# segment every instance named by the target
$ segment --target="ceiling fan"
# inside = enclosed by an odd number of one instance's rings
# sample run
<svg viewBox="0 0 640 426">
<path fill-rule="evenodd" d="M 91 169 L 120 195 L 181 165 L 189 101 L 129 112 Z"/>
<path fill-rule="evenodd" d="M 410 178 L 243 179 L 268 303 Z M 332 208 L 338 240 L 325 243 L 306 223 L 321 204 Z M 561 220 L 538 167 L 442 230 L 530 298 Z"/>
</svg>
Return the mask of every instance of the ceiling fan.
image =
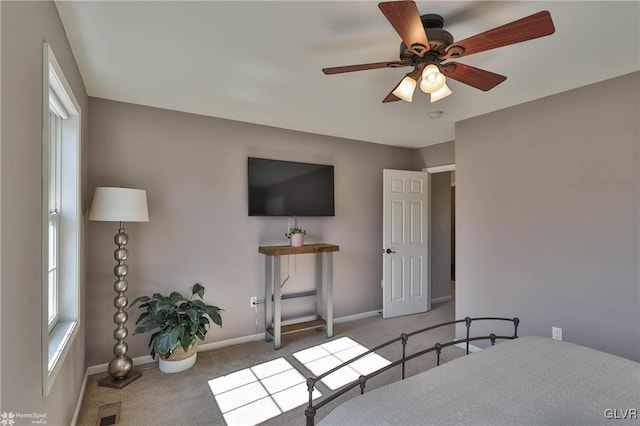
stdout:
<svg viewBox="0 0 640 426">
<path fill-rule="evenodd" d="M 413 67 L 413 71 L 408 73 L 384 99 L 383 103 L 401 100 L 412 102 L 413 94 L 418 83 L 422 91 L 431 95 L 431 103 L 441 99 L 453 93 L 446 85 L 446 76 L 484 91 L 488 91 L 507 79 L 505 76 L 457 62 L 444 62 L 452 59 L 553 34 L 555 30 L 549 11 L 543 11 L 484 32 L 457 42 L 449 32 L 443 29 L 444 20 L 440 15 L 434 14 L 419 15 L 415 1 L 390 1 L 378 3 L 379 8 L 403 40 L 400 46 L 400 60 L 326 68 L 322 70 L 327 75 L 380 68 Z"/>
</svg>

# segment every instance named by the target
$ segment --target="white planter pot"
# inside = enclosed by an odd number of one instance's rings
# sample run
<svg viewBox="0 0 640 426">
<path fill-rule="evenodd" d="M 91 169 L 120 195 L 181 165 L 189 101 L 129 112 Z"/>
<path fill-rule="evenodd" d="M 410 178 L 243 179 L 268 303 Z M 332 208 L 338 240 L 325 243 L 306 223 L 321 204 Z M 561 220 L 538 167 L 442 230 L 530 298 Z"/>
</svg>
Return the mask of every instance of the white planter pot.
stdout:
<svg viewBox="0 0 640 426">
<path fill-rule="evenodd" d="M 159 359 L 159 368 L 162 372 L 167 373 L 175 373 L 184 371 L 190 369 L 195 364 L 197 357 L 197 352 L 190 357 L 180 360 L 174 361 Z"/>
<path fill-rule="evenodd" d="M 184 371 L 190 369 L 195 364 L 197 357 L 197 345 L 192 345 L 186 353 L 183 350 L 181 346 L 176 347 L 168 359 L 159 358 L 159 369 L 165 373 L 175 373 Z"/>
<path fill-rule="evenodd" d="M 298 247 L 303 246 L 304 240 L 304 234 L 300 233 L 299 234 L 295 234 L 291 235 L 291 245 L 294 247 Z"/>
</svg>

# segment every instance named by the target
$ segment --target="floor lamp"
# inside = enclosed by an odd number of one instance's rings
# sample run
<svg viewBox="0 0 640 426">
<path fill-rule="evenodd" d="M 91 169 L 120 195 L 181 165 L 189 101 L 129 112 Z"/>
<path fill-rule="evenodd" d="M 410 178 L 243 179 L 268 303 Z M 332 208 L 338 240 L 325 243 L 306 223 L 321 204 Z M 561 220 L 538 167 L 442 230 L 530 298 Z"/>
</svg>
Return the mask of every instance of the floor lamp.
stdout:
<svg viewBox="0 0 640 426">
<path fill-rule="evenodd" d="M 108 363 L 108 371 L 109 375 L 98 381 L 99 385 L 120 389 L 141 377 L 141 372 L 132 370 L 133 362 L 127 355 L 128 346 L 125 341 L 128 331 L 125 325 L 128 315 L 125 309 L 128 304 L 128 300 L 125 294 L 128 286 L 126 278 L 128 271 L 128 267 L 125 263 L 128 257 L 128 251 L 125 247 L 128 241 L 128 236 L 125 232 L 124 222 L 148 222 L 148 214 L 146 194 L 145 190 L 111 187 L 96 187 L 94 193 L 89 214 L 89 220 L 119 222 L 119 230 L 115 236 L 114 241 L 117 247 L 114 252 L 114 256 L 117 263 L 113 270 L 117 278 L 114 284 L 114 289 L 117 294 L 114 300 L 114 305 L 117 310 L 113 317 L 116 328 L 113 333 L 116 343 L 113 348 L 114 358 Z"/>
</svg>

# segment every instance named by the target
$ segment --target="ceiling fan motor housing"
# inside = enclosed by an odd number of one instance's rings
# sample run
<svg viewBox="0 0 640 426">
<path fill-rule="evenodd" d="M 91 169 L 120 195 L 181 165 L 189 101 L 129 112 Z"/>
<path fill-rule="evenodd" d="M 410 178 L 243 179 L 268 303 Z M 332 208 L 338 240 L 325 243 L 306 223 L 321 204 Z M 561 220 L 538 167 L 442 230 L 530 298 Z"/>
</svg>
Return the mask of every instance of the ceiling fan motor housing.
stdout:
<svg viewBox="0 0 640 426">
<path fill-rule="evenodd" d="M 442 29 L 444 22 L 443 18 L 439 15 L 435 14 L 428 14 L 420 16 L 429 44 L 429 53 L 434 53 L 438 56 L 444 55 L 446 48 L 453 43 L 454 40 L 452 35 L 447 31 Z M 421 58 L 417 55 L 402 42 L 400 46 L 400 60 L 412 63 L 420 62 Z"/>
</svg>

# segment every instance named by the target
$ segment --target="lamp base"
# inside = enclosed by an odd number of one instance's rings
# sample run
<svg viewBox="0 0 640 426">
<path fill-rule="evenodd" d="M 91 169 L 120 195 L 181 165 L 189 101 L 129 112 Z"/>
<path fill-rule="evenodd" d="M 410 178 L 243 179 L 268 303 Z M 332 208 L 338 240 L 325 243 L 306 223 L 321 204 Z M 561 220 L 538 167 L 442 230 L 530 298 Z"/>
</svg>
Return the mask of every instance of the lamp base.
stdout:
<svg viewBox="0 0 640 426">
<path fill-rule="evenodd" d="M 101 386 L 113 388 L 118 390 L 122 389 L 128 385 L 142 376 L 141 372 L 136 370 L 132 370 L 121 379 L 117 379 L 109 375 L 102 379 L 98 381 L 98 385 Z"/>
</svg>

